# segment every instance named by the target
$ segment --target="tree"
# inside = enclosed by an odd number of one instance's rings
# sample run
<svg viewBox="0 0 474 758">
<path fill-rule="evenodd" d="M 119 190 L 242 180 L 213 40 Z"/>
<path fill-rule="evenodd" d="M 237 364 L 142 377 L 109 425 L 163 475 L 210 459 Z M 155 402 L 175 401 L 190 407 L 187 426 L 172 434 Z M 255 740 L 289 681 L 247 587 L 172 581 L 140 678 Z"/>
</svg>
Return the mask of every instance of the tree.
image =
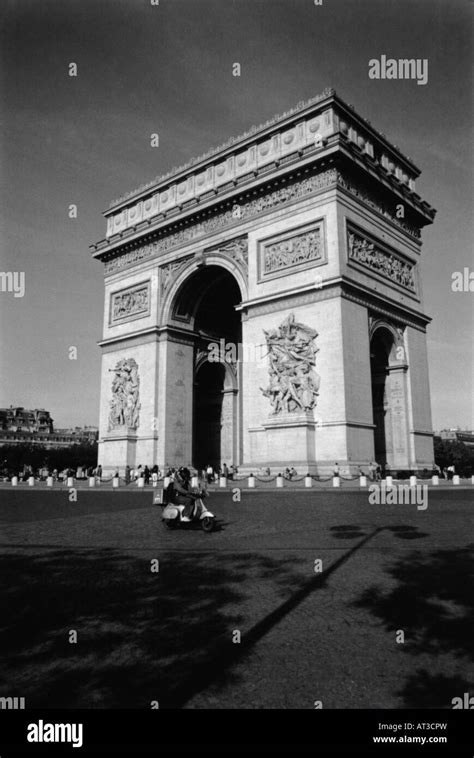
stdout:
<svg viewBox="0 0 474 758">
<path fill-rule="evenodd" d="M 474 471 L 474 449 L 458 441 L 443 440 L 439 437 L 434 437 L 434 444 L 435 462 L 442 470 L 454 464 L 456 473 L 463 477 L 468 477 L 472 475 Z"/>
<path fill-rule="evenodd" d="M 22 471 L 25 466 L 30 466 L 36 472 L 44 466 L 51 471 L 56 468 L 60 471 L 67 468 L 77 469 L 78 466 L 89 467 L 95 467 L 97 463 L 98 446 L 96 442 L 92 443 L 74 444 L 67 447 L 51 448 L 26 442 L 15 445 L 6 445 L 0 448 L 0 468 L 4 474 L 12 475 Z"/>
</svg>

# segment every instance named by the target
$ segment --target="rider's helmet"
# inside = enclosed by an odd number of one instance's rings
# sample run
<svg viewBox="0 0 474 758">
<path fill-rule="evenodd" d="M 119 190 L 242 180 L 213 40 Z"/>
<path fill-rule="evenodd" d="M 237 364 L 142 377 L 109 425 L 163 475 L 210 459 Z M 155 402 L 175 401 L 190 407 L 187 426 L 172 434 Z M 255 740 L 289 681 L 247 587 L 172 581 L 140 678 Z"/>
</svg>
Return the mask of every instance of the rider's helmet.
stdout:
<svg viewBox="0 0 474 758">
<path fill-rule="evenodd" d="M 191 475 L 189 469 L 185 467 L 180 467 L 178 470 L 178 474 L 180 478 L 186 481 L 188 481 L 191 477 Z"/>
</svg>

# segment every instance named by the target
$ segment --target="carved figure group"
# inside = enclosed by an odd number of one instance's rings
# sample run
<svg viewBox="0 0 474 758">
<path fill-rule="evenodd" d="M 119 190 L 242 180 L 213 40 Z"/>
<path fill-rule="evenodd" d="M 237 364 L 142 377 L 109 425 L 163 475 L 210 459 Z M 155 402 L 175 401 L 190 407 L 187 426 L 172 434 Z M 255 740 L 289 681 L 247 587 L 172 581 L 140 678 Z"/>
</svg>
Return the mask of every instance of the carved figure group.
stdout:
<svg viewBox="0 0 474 758">
<path fill-rule="evenodd" d="M 299 264 L 311 260 L 317 259 L 321 257 L 321 243 L 319 230 L 313 230 L 287 240 L 273 243 L 266 248 L 264 258 L 264 272 L 268 273 Z"/>
<path fill-rule="evenodd" d="M 408 264 L 403 262 L 395 256 L 381 250 L 377 249 L 375 245 L 368 240 L 355 234 L 351 233 L 349 236 L 349 252 L 350 258 L 379 272 L 401 285 L 411 289 L 415 289 L 413 271 L 413 267 Z"/>
<path fill-rule="evenodd" d="M 138 366 L 135 360 L 132 358 L 119 361 L 114 369 L 109 370 L 115 374 L 112 383 L 112 397 L 110 402 L 109 421 L 109 431 L 122 426 L 134 429 L 138 428 L 140 407 L 139 398 L 139 385 Z"/>
<path fill-rule="evenodd" d="M 116 295 L 113 302 L 113 321 L 131 315 L 145 311 L 148 307 L 148 291 L 147 287 L 130 292 L 127 292 L 120 295 Z"/>
<path fill-rule="evenodd" d="M 266 389 L 260 388 L 262 392 L 270 400 L 275 415 L 283 411 L 292 412 L 299 410 L 309 411 L 316 406 L 321 377 L 314 371 L 318 349 L 313 342 L 318 335 L 317 331 L 295 320 L 294 314 L 290 314 L 286 320 L 275 330 L 264 330 L 268 350 L 270 383 Z"/>
</svg>

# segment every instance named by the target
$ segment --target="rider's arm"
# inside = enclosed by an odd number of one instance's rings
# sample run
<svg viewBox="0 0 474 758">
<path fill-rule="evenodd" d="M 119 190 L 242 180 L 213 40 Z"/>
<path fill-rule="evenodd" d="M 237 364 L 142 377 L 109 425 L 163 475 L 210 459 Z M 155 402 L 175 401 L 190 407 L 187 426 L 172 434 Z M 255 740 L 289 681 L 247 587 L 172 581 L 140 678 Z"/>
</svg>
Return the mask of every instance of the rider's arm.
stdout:
<svg viewBox="0 0 474 758">
<path fill-rule="evenodd" d="M 175 489 L 177 493 L 182 495 L 187 496 L 190 494 L 188 490 L 183 487 L 181 483 L 176 480 L 173 482 L 174 486 L 174 490 Z"/>
<path fill-rule="evenodd" d="M 199 496 L 194 492 L 185 488 L 181 483 L 176 480 L 175 479 L 174 486 L 177 493 L 186 497 L 190 497 L 194 499 L 198 498 Z"/>
</svg>

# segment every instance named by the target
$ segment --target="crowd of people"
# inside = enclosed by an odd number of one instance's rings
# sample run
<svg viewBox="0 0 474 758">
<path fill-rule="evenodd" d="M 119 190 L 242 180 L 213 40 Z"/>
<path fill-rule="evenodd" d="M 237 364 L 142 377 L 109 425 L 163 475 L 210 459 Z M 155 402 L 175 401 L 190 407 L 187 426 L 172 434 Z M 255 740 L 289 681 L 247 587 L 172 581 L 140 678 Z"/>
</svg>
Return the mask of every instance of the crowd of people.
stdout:
<svg viewBox="0 0 474 758">
<path fill-rule="evenodd" d="M 177 467 L 166 467 L 162 472 L 158 465 L 151 466 L 145 465 L 146 466 L 139 465 L 136 469 L 126 465 L 124 478 L 126 484 L 136 482 L 139 478 L 143 477 L 145 485 L 154 484 L 162 480 L 166 477 L 173 478 L 177 471 Z M 231 481 L 238 472 L 237 466 L 232 465 L 228 466 L 225 462 L 220 466 L 215 467 L 210 464 L 199 470 L 193 469 L 198 477 L 209 484 L 218 482 L 220 477 L 223 476 Z M 119 476 L 118 469 L 114 476 Z"/>
<path fill-rule="evenodd" d="M 47 477 L 52 477 L 54 481 L 64 481 L 68 478 L 83 480 L 94 477 L 101 481 L 104 477 L 101 464 L 94 466 L 79 466 L 75 469 L 71 468 L 66 468 L 60 471 L 56 468 L 52 469 L 46 466 L 35 468 L 29 465 L 24 465 L 21 471 L 16 474 L 20 481 L 27 481 L 32 476 L 38 481 L 46 481 Z M 125 484 L 133 483 L 143 477 L 145 486 L 151 484 L 155 485 L 166 477 L 173 477 L 178 467 L 166 467 L 163 472 L 157 464 L 133 467 L 126 466 L 124 474 Z M 233 463 L 229 467 L 225 462 L 219 466 L 214 466 L 210 463 L 200 470 L 192 469 L 200 480 L 209 484 L 218 483 L 221 476 L 231 481 L 237 477 L 238 469 Z M 369 480 L 373 482 L 380 481 L 392 472 L 387 464 L 382 465 L 374 461 L 369 463 L 365 470 L 359 467 L 359 474 L 368 476 Z M 432 473 L 437 473 L 440 477 L 450 481 L 457 472 L 454 465 L 450 465 L 442 469 L 435 464 Z M 283 477 L 290 481 L 296 479 L 298 473 L 294 467 L 286 467 L 283 471 Z M 271 469 L 267 466 L 259 470 L 261 476 L 271 476 Z M 338 462 L 333 465 L 333 476 L 341 476 Z M 11 478 L 12 473 L 6 470 L 0 472 L 1 476 L 5 480 Z M 117 469 L 114 476 L 119 477 L 119 470 Z"/>
<path fill-rule="evenodd" d="M 60 482 L 68 478 L 72 478 L 76 480 L 84 480 L 90 477 L 95 477 L 101 480 L 103 474 L 101 464 L 95 467 L 79 466 L 76 468 L 68 467 L 61 470 L 57 468 L 51 468 L 47 466 L 36 467 L 26 464 L 17 473 L 6 468 L 1 472 L 4 480 L 9 479 L 13 476 L 17 476 L 20 481 L 27 481 L 31 477 L 38 481 L 45 481 L 50 477 L 56 482 Z"/>
</svg>

